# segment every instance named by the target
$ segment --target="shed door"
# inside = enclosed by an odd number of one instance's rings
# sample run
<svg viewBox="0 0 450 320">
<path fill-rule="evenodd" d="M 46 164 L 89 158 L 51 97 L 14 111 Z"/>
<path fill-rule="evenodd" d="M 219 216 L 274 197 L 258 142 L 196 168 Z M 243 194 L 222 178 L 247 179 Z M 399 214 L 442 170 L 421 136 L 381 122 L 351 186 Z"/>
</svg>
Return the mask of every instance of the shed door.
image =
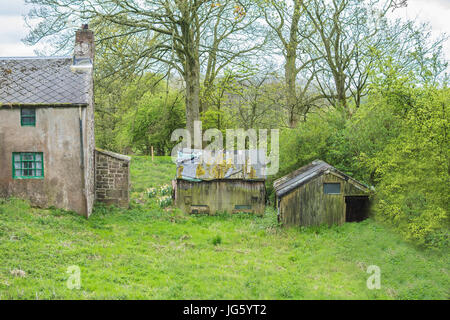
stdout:
<svg viewBox="0 0 450 320">
<path fill-rule="evenodd" d="M 358 222 L 363 220 L 368 217 L 368 208 L 369 200 L 368 196 L 345 196 L 346 210 L 346 222 Z"/>
</svg>

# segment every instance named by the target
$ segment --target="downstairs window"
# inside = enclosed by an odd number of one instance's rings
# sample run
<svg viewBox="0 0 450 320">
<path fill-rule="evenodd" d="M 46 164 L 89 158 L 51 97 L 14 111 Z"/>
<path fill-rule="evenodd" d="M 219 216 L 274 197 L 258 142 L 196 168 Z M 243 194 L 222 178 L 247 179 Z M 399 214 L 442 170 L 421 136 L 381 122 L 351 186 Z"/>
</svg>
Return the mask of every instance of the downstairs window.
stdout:
<svg viewBox="0 0 450 320">
<path fill-rule="evenodd" d="M 18 153 L 14 152 L 12 157 L 13 161 L 13 179 L 44 179 L 44 172 L 43 153 L 37 152 L 22 152 Z"/>
</svg>

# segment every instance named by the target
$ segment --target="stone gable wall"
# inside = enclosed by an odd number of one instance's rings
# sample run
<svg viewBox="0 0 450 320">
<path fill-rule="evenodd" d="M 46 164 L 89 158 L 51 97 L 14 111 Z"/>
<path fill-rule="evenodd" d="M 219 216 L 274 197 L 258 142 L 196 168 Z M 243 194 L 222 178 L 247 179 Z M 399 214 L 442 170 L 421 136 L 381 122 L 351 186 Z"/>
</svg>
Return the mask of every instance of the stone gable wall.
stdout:
<svg viewBox="0 0 450 320">
<path fill-rule="evenodd" d="M 115 205 L 124 208 L 129 208 L 130 180 L 130 164 L 131 158 L 129 157 L 102 150 L 96 150 L 95 154 L 96 174 L 96 200 L 104 203 L 108 205 Z"/>
</svg>

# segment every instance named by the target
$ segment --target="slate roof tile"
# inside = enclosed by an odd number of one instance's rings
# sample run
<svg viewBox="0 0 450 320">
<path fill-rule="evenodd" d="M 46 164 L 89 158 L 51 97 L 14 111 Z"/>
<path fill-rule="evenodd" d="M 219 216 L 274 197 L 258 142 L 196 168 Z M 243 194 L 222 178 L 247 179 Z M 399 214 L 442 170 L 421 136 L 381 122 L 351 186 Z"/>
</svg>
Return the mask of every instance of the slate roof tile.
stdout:
<svg viewBox="0 0 450 320">
<path fill-rule="evenodd" d="M 4 58 L 0 57 L 0 105 L 40 105 L 89 104 L 89 89 L 90 73 L 78 73 L 70 70 L 74 60 L 70 57 L 56 57 Z"/>
</svg>

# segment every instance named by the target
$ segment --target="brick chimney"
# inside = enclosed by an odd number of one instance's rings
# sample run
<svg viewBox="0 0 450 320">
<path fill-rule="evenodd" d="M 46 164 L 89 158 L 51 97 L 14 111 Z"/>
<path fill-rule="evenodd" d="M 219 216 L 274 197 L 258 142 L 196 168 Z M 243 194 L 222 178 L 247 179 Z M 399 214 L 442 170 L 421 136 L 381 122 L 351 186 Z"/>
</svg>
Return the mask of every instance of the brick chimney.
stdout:
<svg viewBox="0 0 450 320">
<path fill-rule="evenodd" d="M 93 31 L 89 29 L 87 24 L 83 24 L 81 29 L 77 30 L 75 39 L 74 56 L 74 61 L 79 61 L 88 60 L 85 58 L 90 58 L 92 64 L 94 60 L 95 51 L 94 36 Z"/>
</svg>

